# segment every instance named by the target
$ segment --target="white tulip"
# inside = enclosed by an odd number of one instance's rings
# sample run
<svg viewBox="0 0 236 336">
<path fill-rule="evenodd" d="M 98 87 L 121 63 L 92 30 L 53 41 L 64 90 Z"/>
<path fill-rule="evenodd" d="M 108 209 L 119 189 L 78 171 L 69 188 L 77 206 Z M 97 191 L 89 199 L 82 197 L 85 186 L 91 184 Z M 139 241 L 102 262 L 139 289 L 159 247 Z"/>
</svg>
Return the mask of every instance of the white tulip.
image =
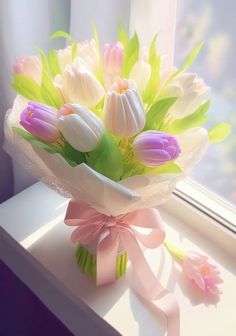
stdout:
<svg viewBox="0 0 236 336">
<path fill-rule="evenodd" d="M 181 91 L 179 97 L 174 105 L 169 110 L 168 114 L 171 119 L 176 119 L 185 117 L 195 112 L 198 107 L 205 102 L 206 102 L 209 97 L 210 88 L 205 85 L 202 79 L 198 78 L 196 74 L 190 73 L 184 73 L 177 77 L 172 83 L 172 85 L 175 85 L 182 89 L 182 94 Z"/>
<path fill-rule="evenodd" d="M 139 90 L 139 92 L 142 92 L 145 88 L 150 78 L 151 74 L 151 69 L 150 65 L 146 62 L 142 60 L 140 60 L 136 63 L 135 63 L 132 69 L 130 74 L 130 78 L 135 81 Z"/>
<path fill-rule="evenodd" d="M 67 102 L 74 102 L 87 107 L 92 107 L 98 104 L 104 95 L 104 89 L 100 83 L 94 75 L 86 69 L 80 64 L 80 67 L 74 64 L 70 66 L 67 66 L 62 76 L 62 87 L 63 95 Z"/>
<path fill-rule="evenodd" d="M 72 50 L 71 46 L 69 46 L 63 49 L 59 49 L 57 52 L 57 55 L 60 68 L 62 72 L 64 71 L 67 65 L 72 64 Z"/>
<path fill-rule="evenodd" d="M 169 60 L 168 56 L 164 55 L 161 55 L 160 62 L 160 74 L 159 83 L 159 87 L 158 92 L 162 91 L 163 88 L 166 83 L 166 82 L 177 70 L 177 68 L 169 65 Z M 165 94 L 166 92 L 166 88 L 168 91 L 168 85 L 165 89 Z M 166 96 L 169 94 L 166 94 L 164 95 Z"/>
<path fill-rule="evenodd" d="M 209 142 L 208 133 L 206 129 L 200 127 L 196 127 L 187 131 L 176 136 L 181 149 L 181 153 L 175 161 L 183 170 L 185 172 L 189 172 L 189 170 L 199 162 L 204 155 L 208 147 Z"/>
<path fill-rule="evenodd" d="M 209 87 L 207 87 L 202 79 L 198 78 L 197 74 L 191 73 L 183 73 L 174 78 L 168 83 L 167 82 L 176 70 L 173 68 L 164 70 L 164 73 L 161 73 L 161 78 L 160 82 L 159 91 L 162 97 L 167 97 L 174 96 L 178 97 L 178 98 L 174 105 L 169 109 L 168 113 L 168 117 L 169 121 L 177 119 L 183 118 L 195 112 L 200 105 L 204 103 L 208 100 L 210 91 Z"/>
<path fill-rule="evenodd" d="M 136 134 L 141 131 L 144 127 L 146 118 L 144 108 L 138 93 L 135 89 L 131 88 L 127 88 L 124 92 L 120 91 L 120 84 L 118 90 L 118 92 L 114 90 L 108 93 L 104 109 L 105 115 L 105 123 L 110 132 L 115 135 L 120 136 L 128 137 Z M 127 81 L 123 81 L 125 86 Z"/>
<path fill-rule="evenodd" d="M 75 104 L 67 104 L 64 106 L 68 109 L 71 109 L 74 113 L 66 115 L 60 117 L 59 127 L 61 132 L 70 145 L 77 150 L 81 152 L 89 152 L 93 150 L 97 145 L 101 139 L 104 133 L 104 127 L 102 121 L 92 112 L 87 109 Z"/>
<path fill-rule="evenodd" d="M 89 40 L 91 41 L 86 41 L 77 44 L 77 49 L 76 56 L 82 59 L 86 65 L 86 68 L 92 72 L 96 72 L 98 70 L 100 59 L 99 53 L 97 48 L 96 43 L 94 39 Z"/>
</svg>

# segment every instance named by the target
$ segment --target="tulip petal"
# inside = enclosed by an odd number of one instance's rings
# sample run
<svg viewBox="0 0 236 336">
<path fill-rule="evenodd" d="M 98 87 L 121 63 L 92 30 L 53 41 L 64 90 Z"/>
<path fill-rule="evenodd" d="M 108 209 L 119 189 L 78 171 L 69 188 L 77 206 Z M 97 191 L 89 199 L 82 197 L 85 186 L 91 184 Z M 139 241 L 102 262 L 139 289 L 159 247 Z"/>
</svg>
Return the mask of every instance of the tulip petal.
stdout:
<svg viewBox="0 0 236 336">
<path fill-rule="evenodd" d="M 135 89 L 127 88 L 123 93 L 119 93 L 115 91 L 109 92 L 107 96 L 104 108 L 105 119 L 105 123 L 110 132 L 115 135 L 120 136 L 129 137 L 137 133 L 142 130 L 145 124 L 145 118 L 146 118 L 143 106 L 139 97 Z M 130 83 L 126 81 L 127 83 L 122 85 L 130 85 Z M 116 88 L 120 90 L 119 84 Z"/>
<path fill-rule="evenodd" d="M 75 104 L 67 104 L 67 106 L 74 110 L 75 114 L 69 114 L 65 116 L 60 118 L 60 129 L 65 139 L 69 142 L 71 146 L 81 152 L 89 152 L 93 150 L 101 139 L 104 133 L 104 128 L 102 123 L 97 116 L 87 109 Z"/>
</svg>

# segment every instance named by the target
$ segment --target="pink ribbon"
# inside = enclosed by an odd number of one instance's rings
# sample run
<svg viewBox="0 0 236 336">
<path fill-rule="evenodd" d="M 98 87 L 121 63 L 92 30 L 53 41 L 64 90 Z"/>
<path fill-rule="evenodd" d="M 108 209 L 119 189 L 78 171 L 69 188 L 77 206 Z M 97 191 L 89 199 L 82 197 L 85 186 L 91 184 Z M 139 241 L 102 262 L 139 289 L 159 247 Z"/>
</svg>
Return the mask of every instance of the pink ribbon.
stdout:
<svg viewBox="0 0 236 336">
<path fill-rule="evenodd" d="M 131 286 L 135 292 L 165 316 L 167 323 L 168 336 L 179 336 L 180 332 L 179 319 L 179 307 L 174 295 L 162 286 L 151 270 L 147 262 L 139 245 L 138 241 L 148 248 L 156 248 L 161 245 L 165 237 L 163 223 L 160 217 L 158 210 L 151 208 L 139 209 L 132 212 L 114 217 L 100 213 L 88 205 L 79 201 L 71 200 L 68 206 L 65 221 L 66 225 L 77 226 L 71 236 L 72 241 L 77 242 L 86 246 L 98 238 L 97 249 L 97 285 L 99 286 L 116 280 L 116 260 L 120 244 L 124 247 L 128 255 L 134 271 Z M 135 230 L 134 226 L 151 229 L 149 233 L 144 235 Z"/>
</svg>

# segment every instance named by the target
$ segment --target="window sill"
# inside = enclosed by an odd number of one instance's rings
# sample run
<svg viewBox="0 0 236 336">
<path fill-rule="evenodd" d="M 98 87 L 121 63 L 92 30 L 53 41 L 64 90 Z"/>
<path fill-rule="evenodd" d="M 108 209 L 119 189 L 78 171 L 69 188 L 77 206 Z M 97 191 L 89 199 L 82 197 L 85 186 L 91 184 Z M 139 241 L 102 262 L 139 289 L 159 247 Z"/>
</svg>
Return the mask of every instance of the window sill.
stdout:
<svg viewBox="0 0 236 336">
<path fill-rule="evenodd" d="M 1 205 L 0 205 L 1 230 L 0 241 L 0 253 L 3 260 L 26 284 L 57 317 L 76 335 L 92 334 L 96 330 L 96 336 L 116 335 L 120 334 L 131 336 L 165 335 L 165 327 L 162 321 L 157 319 L 133 293 L 129 288 L 125 277 L 113 284 L 96 289 L 89 280 L 79 272 L 75 262 L 74 253 L 74 246 L 70 241 L 71 228 L 63 224 L 63 218 L 67 204 L 66 200 L 49 189 L 39 182 Z M 168 239 L 179 244 L 188 250 L 193 250 L 210 256 L 217 262 L 224 281 L 222 287 L 223 293 L 219 303 L 209 297 L 205 297 L 186 280 L 178 266 L 173 267 L 173 262 L 169 254 L 162 247 L 156 250 L 145 250 L 145 256 L 162 284 L 174 292 L 181 309 L 181 336 L 196 336 L 200 334 L 210 336 L 231 335 L 236 328 L 234 305 L 236 300 L 236 292 L 231 290 L 234 286 L 235 257 L 233 253 L 235 246 L 235 236 L 231 233 L 174 195 L 166 204 L 160 207 L 161 214 L 165 221 Z"/>
</svg>

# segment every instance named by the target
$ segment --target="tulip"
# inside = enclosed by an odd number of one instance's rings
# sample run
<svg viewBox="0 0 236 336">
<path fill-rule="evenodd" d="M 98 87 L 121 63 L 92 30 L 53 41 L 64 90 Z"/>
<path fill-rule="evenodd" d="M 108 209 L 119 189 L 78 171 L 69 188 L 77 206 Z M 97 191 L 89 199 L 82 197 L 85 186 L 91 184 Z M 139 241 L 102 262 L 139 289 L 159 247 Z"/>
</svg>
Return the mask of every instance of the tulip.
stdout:
<svg viewBox="0 0 236 336">
<path fill-rule="evenodd" d="M 137 160 L 141 163 L 146 166 L 152 167 L 161 165 L 166 163 L 169 161 L 175 160 L 179 155 L 181 151 L 178 143 L 175 137 L 174 137 L 169 134 L 163 132 L 153 131 L 145 131 L 138 135 L 135 139 L 133 145 L 134 150 L 134 154 Z"/>
<path fill-rule="evenodd" d="M 62 83 L 62 76 L 61 74 L 57 74 L 54 79 L 54 85 L 57 90 L 58 94 L 60 95 L 61 101 L 65 102 L 65 98 L 63 94 Z"/>
<path fill-rule="evenodd" d="M 210 293 L 214 295 L 220 294 L 221 292 L 217 287 L 217 285 L 223 282 L 219 275 L 219 271 L 217 270 L 217 266 L 209 262 L 207 257 L 194 252 L 186 252 L 173 244 L 165 240 L 164 245 L 171 254 L 182 264 L 183 268 L 183 272 L 185 273 L 189 280 L 193 281 L 198 287 L 206 293 Z"/>
<path fill-rule="evenodd" d="M 134 86 L 132 82 L 128 82 L 126 79 L 117 83 L 112 87 L 115 89 L 107 94 L 106 101 L 104 109 L 105 117 L 105 124 L 112 134 L 119 136 L 129 137 L 134 135 L 141 131 L 144 127 L 145 123 L 145 115 L 144 108 L 138 93 Z"/>
<path fill-rule="evenodd" d="M 160 60 L 160 70 L 159 87 L 159 91 L 161 90 L 166 83 L 166 82 L 177 70 L 177 68 L 169 65 L 169 57 L 166 55 L 161 55 Z M 167 87 L 168 90 L 170 84 Z"/>
<path fill-rule="evenodd" d="M 103 70 L 104 74 L 114 76 L 118 76 L 120 75 L 122 70 L 123 60 L 124 49 L 121 43 L 117 43 L 115 44 L 106 44 L 104 48 L 103 59 Z"/>
<path fill-rule="evenodd" d="M 207 130 L 201 127 L 197 127 L 188 130 L 176 136 L 176 137 L 181 148 L 181 153 L 177 159 L 176 162 L 181 169 L 187 173 L 191 170 L 191 168 L 197 164 L 201 159 L 205 153 L 208 147 L 209 143 L 209 139 Z"/>
<path fill-rule="evenodd" d="M 140 60 L 136 63 L 135 63 L 132 69 L 130 74 L 130 78 L 135 81 L 139 90 L 139 92 L 142 92 L 145 88 L 150 78 L 151 74 L 151 69 L 150 65 L 146 62 L 142 60 Z"/>
<path fill-rule="evenodd" d="M 83 60 L 87 69 L 95 74 L 98 69 L 100 60 L 100 58 L 99 53 L 97 48 L 96 43 L 94 39 L 89 40 L 91 41 L 86 41 L 77 44 L 77 48 L 76 57 L 78 57 Z"/>
<path fill-rule="evenodd" d="M 58 61 L 60 66 L 61 71 L 63 72 L 65 70 L 66 66 L 72 64 L 72 50 L 71 46 L 69 46 L 63 49 L 59 49 L 57 52 Z"/>
<path fill-rule="evenodd" d="M 81 65 L 77 66 L 77 64 L 73 64 L 66 67 L 66 68 L 62 76 L 62 93 L 64 97 L 66 102 L 73 102 L 88 107 L 92 107 L 98 104 L 104 95 L 104 90 L 102 86 L 95 76 Z"/>
<path fill-rule="evenodd" d="M 205 84 L 203 80 L 197 77 L 197 75 L 189 73 L 186 73 L 178 78 L 177 82 L 183 90 L 183 94 L 176 102 L 173 107 L 169 110 L 171 116 L 175 118 L 179 117 L 182 118 L 195 112 L 198 107 L 202 104 L 206 102 L 209 98 L 210 89 Z"/>
<path fill-rule="evenodd" d="M 141 46 L 140 49 L 139 56 L 139 60 L 141 60 L 145 62 L 148 62 L 149 55 L 149 51 L 147 47 L 145 46 Z"/>
<path fill-rule="evenodd" d="M 220 294 L 221 292 L 217 287 L 217 285 L 223 282 L 219 275 L 221 273 L 217 270 L 217 266 L 213 264 L 208 261 L 208 257 L 201 255 L 197 253 L 191 252 L 185 255 L 183 262 L 183 270 L 189 279 L 193 281 L 202 291 L 207 292 L 211 294 L 216 295 Z"/>
<path fill-rule="evenodd" d="M 172 120 L 185 117 L 195 112 L 198 107 L 209 99 L 209 95 L 210 89 L 207 87 L 202 79 L 198 78 L 196 74 L 190 73 L 184 73 L 179 76 L 169 84 L 165 90 L 165 96 L 173 95 L 173 88 L 178 91 L 177 94 L 178 98 L 174 105 L 170 109 L 168 112 L 168 119 Z"/>
<path fill-rule="evenodd" d="M 68 110 L 64 115 L 60 117 L 60 123 L 59 127 L 61 132 L 70 145 L 80 152 L 89 152 L 93 150 L 97 145 L 100 141 L 104 133 L 104 127 L 100 119 L 92 112 L 87 109 L 76 104 L 65 104 L 64 111 Z M 70 109 L 72 111 L 69 113 Z"/>
<path fill-rule="evenodd" d="M 16 59 L 16 63 L 13 66 L 13 73 L 16 74 L 20 74 L 33 79 L 36 83 L 40 84 L 41 80 L 42 68 L 41 63 L 38 57 L 36 56 L 31 56 L 27 57 L 20 57 Z"/>
<path fill-rule="evenodd" d="M 60 137 L 58 126 L 59 121 L 57 116 L 57 112 L 54 108 L 35 102 L 29 102 L 26 108 L 22 112 L 20 116 L 20 124 L 29 132 L 39 138 L 43 141 L 47 143 L 51 143 L 56 141 Z"/>
</svg>

